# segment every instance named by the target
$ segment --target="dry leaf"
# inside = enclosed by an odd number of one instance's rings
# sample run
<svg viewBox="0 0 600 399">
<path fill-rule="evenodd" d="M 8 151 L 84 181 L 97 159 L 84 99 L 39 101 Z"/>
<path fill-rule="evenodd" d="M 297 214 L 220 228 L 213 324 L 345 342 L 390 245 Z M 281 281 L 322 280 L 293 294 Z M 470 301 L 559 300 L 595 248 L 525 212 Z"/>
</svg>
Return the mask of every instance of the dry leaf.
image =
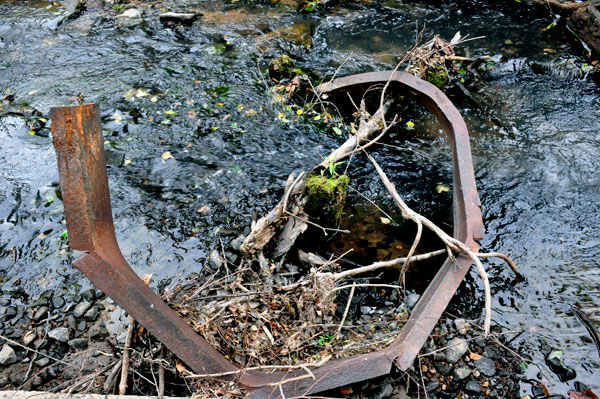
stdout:
<svg viewBox="0 0 600 399">
<path fill-rule="evenodd" d="M 172 158 L 172 154 L 168 151 L 164 152 L 161 156 L 162 159 L 166 161 L 167 160 L 170 158 Z"/>
<path fill-rule="evenodd" d="M 544 48 L 543 51 L 549 53 L 556 53 L 556 50 L 548 48 Z"/>
<path fill-rule="evenodd" d="M 349 386 L 344 386 L 339 388 L 341 394 L 346 395 L 352 394 L 353 392 L 352 386 L 348 385 Z"/>
<path fill-rule="evenodd" d="M 208 213 L 210 211 L 210 207 L 206 205 L 203 206 L 196 211 L 199 213 Z"/>
<path fill-rule="evenodd" d="M 186 374 L 189 373 L 189 372 L 181 361 L 177 361 L 176 366 L 177 371 L 182 374 Z"/>
<path fill-rule="evenodd" d="M 474 352 L 470 352 L 469 356 L 471 360 L 478 360 L 482 359 L 482 357 L 481 355 Z"/>
</svg>

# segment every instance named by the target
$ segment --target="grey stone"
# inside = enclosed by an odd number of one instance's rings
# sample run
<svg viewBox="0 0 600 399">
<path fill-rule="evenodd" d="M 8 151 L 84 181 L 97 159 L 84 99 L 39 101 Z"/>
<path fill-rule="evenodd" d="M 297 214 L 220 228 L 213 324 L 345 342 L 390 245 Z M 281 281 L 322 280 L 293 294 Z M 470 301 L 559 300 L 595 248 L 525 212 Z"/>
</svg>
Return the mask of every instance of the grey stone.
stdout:
<svg viewBox="0 0 600 399">
<path fill-rule="evenodd" d="M 428 384 L 427 384 L 425 389 L 429 392 L 434 391 L 439 388 L 441 384 L 440 383 L 439 381 L 433 381 Z"/>
<path fill-rule="evenodd" d="M 416 305 L 420 298 L 420 295 L 418 294 L 412 293 L 407 296 L 404 302 L 409 309 L 411 309 Z"/>
<path fill-rule="evenodd" d="M 142 13 L 137 9 L 133 8 L 132 8 L 125 10 L 125 11 L 116 17 L 121 18 L 137 19 L 142 17 Z"/>
<path fill-rule="evenodd" d="M 105 148 L 105 150 L 106 162 L 107 166 L 114 166 L 118 167 L 123 165 L 125 158 L 125 153 L 122 151 L 117 150 L 110 148 Z"/>
<path fill-rule="evenodd" d="M 98 308 L 95 306 L 94 306 L 88 310 L 85 314 L 84 316 L 87 320 L 94 321 L 98 318 Z"/>
<path fill-rule="evenodd" d="M 73 311 L 73 315 L 77 318 L 81 317 L 92 307 L 92 303 L 88 301 L 83 301 L 77 305 Z"/>
<path fill-rule="evenodd" d="M 218 269 L 224 265 L 224 261 L 219 252 L 217 249 L 213 249 L 215 250 L 212 250 L 209 256 L 209 262 L 211 266 L 215 269 Z"/>
<path fill-rule="evenodd" d="M 37 337 L 36 333 L 32 332 L 27 334 L 26 334 L 23 339 L 23 344 L 26 346 L 28 346 L 35 341 Z"/>
<path fill-rule="evenodd" d="M 78 331 L 85 331 L 87 328 L 87 322 L 83 320 L 78 323 L 77 328 Z"/>
<path fill-rule="evenodd" d="M 471 371 L 469 367 L 465 366 L 461 366 L 457 368 L 455 368 L 453 374 L 456 380 L 462 380 L 468 377 L 471 373 Z"/>
<path fill-rule="evenodd" d="M 17 310 L 14 306 L 10 306 L 8 307 L 7 307 L 5 312 L 4 319 L 7 320 L 11 319 L 17 315 Z"/>
<path fill-rule="evenodd" d="M 85 349 L 88 343 L 88 340 L 85 338 L 77 338 L 73 339 L 68 342 L 71 347 L 75 349 L 80 350 Z"/>
<path fill-rule="evenodd" d="M 456 329 L 461 335 L 465 335 L 467 333 L 469 325 L 466 321 L 465 319 L 460 318 L 455 320 L 454 321 L 454 322 Z"/>
<path fill-rule="evenodd" d="M 467 342 L 460 338 L 454 338 L 447 343 L 448 347 L 444 352 L 447 361 L 451 363 L 455 363 L 467 352 L 468 348 Z"/>
<path fill-rule="evenodd" d="M 34 313 L 33 318 L 34 321 L 37 322 L 47 317 L 48 313 L 48 307 L 44 306 L 41 307 Z"/>
<path fill-rule="evenodd" d="M 10 300 L 6 298 L 1 298 L 0 301 L 0 306 L 8 306 L 10 304 Z"/>
<path fill-rule="evenodd" d="M 243 234 L 231 241 L 230 245 L 233 250 L 238 251 L 239 251 L 242 244 L 245 238 L 245 237 Z"/>
<path fill-rule="evenodd" d="M 382 390 L 375 395 L 375 399 L 386 399 L 391 397 L 393 391 L 393 387 L 391 383 L 388 383 L 383 386 Z"/>
<path fill-rule="evenodd" d="M 191 13 L 185 13 L 167 12 L 160 15 L 159 18 L 160 22 L 164 24 L 169 23 L 174 23 L 186 25 L 190 25 L 198 18 L 197 14 Z"/>
<path fill-rule="evenodd" d="M 452 367 L 448 365 L 445 365 L 440 363 L 435 365 L 436 368 L 442 375 L 447 376 L 449 375 L 452 370 Z"/>
<path fill-rule="evenodd" d="M 48 336 L 53 339 L 60 342 L 65 343 L 68 341 L 69 337 L 69 332 L 68 328 L 64 327 L 60 327 L 53 329 L 48 332 Z"/>
<path fill-rule="evenodd" d="M 72 315 L 68 315 L 66 319 L 67 325 L 69 329 L 75 329 L 76 327 L 76 320 L 74 316 Z"/>
<path fill-rule="evenodd" d="M 580 8 L 574 12 L 567 21 L 568 26 L 590 47 L 595 56 L 600 55 L 600 11 L 592 5 Z"/>
<path fill-rule="evenodd" d="M 142 13 L 138 10 L 134 8 L 130 8 L 121 14 L 117 16 L 117 22 L 120 27 L 131 27 L 136 25 L 142 22 Z"/>
<path fill-rule="evenodd" d="M 32 381 L 32 385 L 35 386 L 40 386 L 43 382 L 42 378 L 39 376 L 35 376 Z"/>
<path fill-rule="evenodd" d="M 81 294 L 84 299 L 91 302 L 92 301 L 96 298 L 96 293 L 94 289 L 92 288 L 89 289 L 84 291 Z"/>
<path fill-rule="evenodd" d="M 40 367 L 44 367 L 46 366 L 50 363 L 50 359 L 46 357 L 43 357 L 34 363 Z"/>
<path fill-rule="evenodd" d="M 495 362 L 491 359 L 487 357 L 482 357 L 481 359 L 474 361 L 475 367 L 484 375 L 488 377 L 493 377 L 496 373 L 496 369 Z"/>
<path fill-rule="evenodd" d="M 14 363 L 17 361 L 17 356 L 15 352 L 8 344 L 4 344 L 4 345 L 0 351 L 0 365 L 6 365 Z"/>
<path fill-rule="evenodd" d="M 38 349 L 44 347 L 47 343 L 48 342 L 41 338 L 34 340 L 34 348 Z"/>
<path fill-rule="evenodd" d="M 465 390 L 470 393 L 474 393 L 476 394 L 481 392 L 481 387 L 480 383 L 476 380 L 472 380 L 474 379 L 468 381 L 465 387 Z"/>
<path fill-rule="evenodd" d="M 360 309 L 361 313 L 366 315 L 370 315 L 370 314 L 374 313 L 374 311 L 372 307 L 368 306 L 361 306 Z"/>
<path fill-rule="evenodd" d="M 52 300 L 53 307 L 56 309 L 61 309 L 65 304 L 65 300 L 61 297 L 54 297 Z"/>
</svg>

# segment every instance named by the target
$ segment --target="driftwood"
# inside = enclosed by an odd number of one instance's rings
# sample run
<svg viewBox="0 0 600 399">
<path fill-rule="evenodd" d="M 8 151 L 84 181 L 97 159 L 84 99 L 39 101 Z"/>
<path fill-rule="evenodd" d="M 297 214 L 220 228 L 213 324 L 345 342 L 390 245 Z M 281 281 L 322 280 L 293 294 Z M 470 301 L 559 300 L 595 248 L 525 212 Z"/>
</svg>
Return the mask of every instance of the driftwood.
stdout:
<svg viewBox="0 0 600 399">
<path fill-rule="evenodd" d="M 248 254 L 260 252 L 270 242 L 274 239 L 278 244 L 272 257 L 278 258 L 286 254 L 292 247 L 299 235 L 305 231 L 308 224 L 315 224 L 309 221 L 309 216 L 303 211 L 303 206 L 306 199 L 303 193 L 305 182 L 303 172 L 297 177 L 292 173 L 287 180 L 284 197 L 268 214 L 260 219 L 254 224 L 250 233 L 245 239 L 240 248 L 240 252 Z M 390 100 L 385 102 L 372 116 L 367 113 L 363 101 L 359 111 L 361 118 L 356 134 L 352 135 L 339 147 L 331 152 L 324 160 L 314 167 L 312 171 L 329 167 L 330 163 L 337 162 L 348 157 L 356 152 L 361 151 L 373 144 L 383 136 L 393 124 L 382 130 L 383 118 L 394 101 Z M 318 226 L 326 235 L 328 231 L 341 231 Z M 285 223 L 283 229 L 280 227 Z M 380 132 L 376 138 L 375 135 Z M 279 236 L 274 238 L 280 232 Z"/>
</svg>

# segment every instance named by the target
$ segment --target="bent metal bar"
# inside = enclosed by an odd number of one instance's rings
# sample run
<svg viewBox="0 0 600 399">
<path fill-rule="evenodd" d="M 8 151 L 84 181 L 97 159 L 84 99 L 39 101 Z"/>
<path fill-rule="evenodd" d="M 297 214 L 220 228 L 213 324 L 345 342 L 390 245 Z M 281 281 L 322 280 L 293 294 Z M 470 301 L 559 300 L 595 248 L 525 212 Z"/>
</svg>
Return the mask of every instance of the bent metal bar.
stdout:
<svg viewBox="0 0 600 399">
<path fill-rule="evenodd" d="M 73 249 L 87 252 L 72 264 L 84 273 L 90 281 L 107 294 L 194 371 L 199 374 L 229 373 L 220 379 L 235 380 L 251 391 L 250 398 L 291 398 L 303 396 L 388 374 L 394 364 L 401 371 L 409 368 L 471 266 L 471 260 L 463 255 L 447 259 L 419 301 L 406 324 L 391 345 L 380 351 L 331 361 L 312 371 L 315 378 L 295 379 L 305 373 L 301 370 L 282 371 L 269 374 L 242 370 L 226 359 L 200 336 L 138 277 L 125 260 L 118 246 L 113 223 L 98 103 L 73 106 L 53 107 L 50 112 L 52 123 L 53 143 L 56 149 L 65 214 L 70 244 Z M 453 157 L 454 237 L 464 242 L 474 251 L 478 250 L 477 242 L 483 238 L 483 228 L 466 124 L 450 100 L 436 86 L 403 72 L 384 71 L 354 75 L 336 79 L 317 88 L 322 93 L 358 90 L 390 81 L 391 85 L 414 97 L 428 108 L 443 124 L 451 144 Z"/>
</svg>

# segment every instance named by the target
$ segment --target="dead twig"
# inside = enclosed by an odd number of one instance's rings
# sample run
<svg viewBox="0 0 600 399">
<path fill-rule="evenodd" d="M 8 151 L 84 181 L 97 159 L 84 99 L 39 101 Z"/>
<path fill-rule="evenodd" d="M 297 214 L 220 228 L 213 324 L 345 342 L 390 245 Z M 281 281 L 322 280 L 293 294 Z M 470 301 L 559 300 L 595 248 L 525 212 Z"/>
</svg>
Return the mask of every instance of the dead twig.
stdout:
<svg viewBox="0 0 600 399">
<path fill-rule="evenodd" d="M 130 357 L 129 348 L 130 348 L 135 326 L 135 321 L 132 316 L 128 316 L 129 322 L 126 339 L 123 350 L 122 360 L 121 377 L 119 387 L 119 395 L 125 395 L 127 388 L 127 381 L 129 369 L 129 365 Z"/>
<path fill-rule="evenodd" d="M 357 284 L 353 283 L 351 290 L 348 296 L 348 298 L 344 312 L 341 320 L 336 333 L 336 336 L 339 336 L 340 334 L 350 308 L 356 286 L 356 285 Z"/>
<path fill-rule="evenodd" d="M 421 223 L 435 233 L 451 250 L 465 254 L 474 262 L 479 273 L 483 281 L 485 300 L 484 334 L 487 336 L 489 334 L 491 323 L 491 293 L 488 276 L 481 262 L 475 253 L 464 243 L 450 236 L 427 218 L 417 213 L 407 206 L 403 199 L 400 197 L 395 188 L 374 158 L 367 154 L 367 156 L 375 167 L 384 185 L 400 209 L 403 217 L 417 223 Z"/>
</svg>

